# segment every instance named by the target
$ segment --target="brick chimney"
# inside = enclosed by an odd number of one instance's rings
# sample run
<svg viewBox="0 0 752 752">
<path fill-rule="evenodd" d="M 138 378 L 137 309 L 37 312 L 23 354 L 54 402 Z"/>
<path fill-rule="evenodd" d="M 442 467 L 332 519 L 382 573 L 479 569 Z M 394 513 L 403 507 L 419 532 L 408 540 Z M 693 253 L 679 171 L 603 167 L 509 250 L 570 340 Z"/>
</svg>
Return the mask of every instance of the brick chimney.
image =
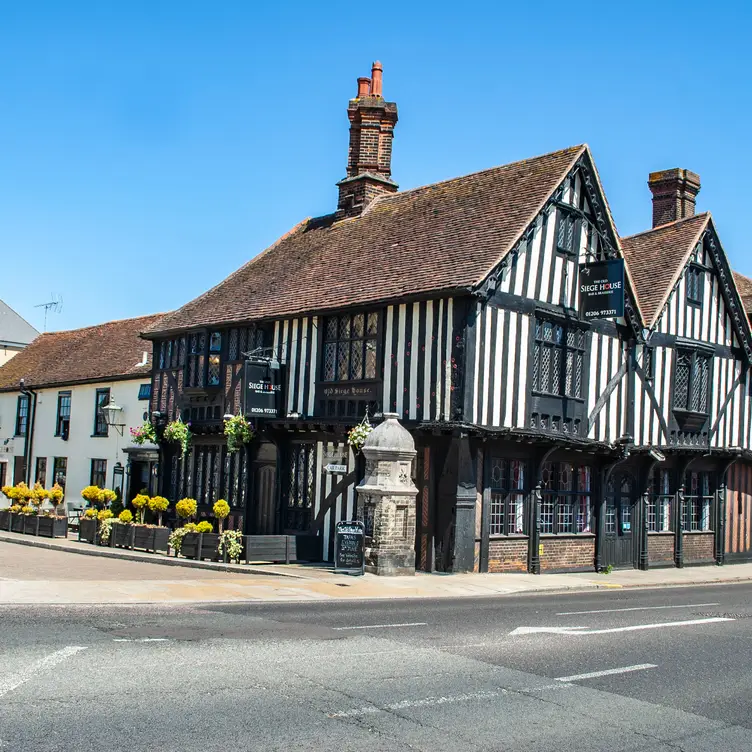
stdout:
<svg viewBox="0 0 752 752">
<path fill-rule="evenodd" d="M 370 202 L 382 194 L 396 192 L 399 186 L 391 180 L 391 158 L 394 127 L 398 119 L 396 103 L 384 101 L 382 94 L 382 66 L 378 61 L 373 63 L 370 79 L 365 77 L 357 78 L 357 97 L 349 101 L 348 116 L 350 123 L 350 133 L 347 176 L 338 183 L 339 195 L 337 214 L 339 218 L 359 216 Z"/>
<path fill-rule="evenodd" d="M 652 226 L 655 227 L 688 217 L 694 216 L 696 197 L 700 189 L 700 177 L 691 171 L 678 168 L 658 172 L 650 173 L 648 181 L 648 185 L 653 195 L 653 219 Z"/>
</svg>

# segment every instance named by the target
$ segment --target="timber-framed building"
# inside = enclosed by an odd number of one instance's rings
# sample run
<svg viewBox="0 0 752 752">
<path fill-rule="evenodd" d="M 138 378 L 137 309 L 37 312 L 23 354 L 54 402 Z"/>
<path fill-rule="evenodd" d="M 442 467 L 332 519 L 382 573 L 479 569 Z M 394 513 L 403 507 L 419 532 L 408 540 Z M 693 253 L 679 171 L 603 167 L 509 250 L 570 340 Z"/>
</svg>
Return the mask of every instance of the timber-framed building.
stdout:
<svg viewBox="0 0 752 752">
<path fill-rule="evenodd" d="M 547 571 L 716 562 L 750 555 L 750 438 L 752 332 L 711 215 L 694 213 L 699 177 L 682 169 L 652 174 L 654 228 L 628 239 L 618 237 L 589 147 L 579 146 L 400 193 L 391 173 L 391 150 L 398 107 L 382 98 L 381 65 L 374 64 L 371 78 L 358 79 L 358 96 L 349 102 L 350 137 L 347 170 L 333 214 L 304 221 L 213 289 L 163 318 L 143 334 L 154 342 L 151 410 L 158 424 L 179 417 L 190 421 L 194 437 L 190 453 L 182 459 L 174 445 L 161 444 L 161 490 L 172 499 L 193 495 L 205 509 L 220 496 L 232 505 L 231 524 L 250 533 L 292 533 L 312 539 L 322 560 L 332 560 L 335 523 L 355 516 L 355 488 L 363 475 L 363 459 L 346 444 L 346 431 L 367 415 L 396 412 L 415 439 L 417 500 L 416 567 L 428 571 Z M 248 353 L 264 353 L 282 366 L 281 414 L 255 421 L 258 435 L 244 452 L 227 453 L 222 417 L 243 412 L 243 366 Z M 579 265 L 587 261 L 624 258 L 626 262 L 624 317 L 586 322 L 578 311 Z M 327 464 L 347 468 L 345 473 L 326 471 Z"/>
</svg>

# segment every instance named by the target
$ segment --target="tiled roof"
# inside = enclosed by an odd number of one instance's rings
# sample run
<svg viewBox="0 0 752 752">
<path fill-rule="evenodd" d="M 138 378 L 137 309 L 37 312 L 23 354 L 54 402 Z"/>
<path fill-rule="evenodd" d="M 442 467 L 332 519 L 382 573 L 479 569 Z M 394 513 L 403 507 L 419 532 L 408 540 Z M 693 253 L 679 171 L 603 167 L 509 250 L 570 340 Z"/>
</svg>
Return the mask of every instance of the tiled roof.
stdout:
<svg viewBox="0 0 752 752">
<path fill-rule="evenodd" d="M 645 326 L 649 328 L 653 327 L 701 234 L 705 230 L 710 217 L 709 212 L 660 226 L 651 230 L 621 239 L 620 243 L 634 284 L 639 306 Z"/>
<path fill-rule="evenodd" d="M 147 335 L 199 326 L 273 318 L 371 304 L 405 297 L 468 288 L 481 282 L 511 249 L 587 146 L 576 146 L 564 150 L 423 187 L 377 198 L 358 218 L 335 221 L 334 215 L 305 221 L 209 291 L 165 317 L 147 331 Z"/>
<path fill-rule="evenodd" d="M 0 299 L 0 344 L 17 345 L 25 345 L 31 342 L 39 333 L 36 329 L 5 303 Z"/>
<path fill-rule="evenodd" d="M 16 390 L 22 377 L 27 387 L 55 386 L 110 379 L 148 377 L 151 369 L 151 344 L 138 336 L 141 331 L 157 323 L 162 314 L 146 316 L 109 322 L 96 326 L 73 330 L 41 334 L 31 344 L 0 368 L 0 390 Z M 147 352 L 147 364 L 138 366 Z"/>
<path fill-rule="evenodd" d="M 748 316 L 752 316 L 752 279 L 734 271 L 733 274 L 734 280 L 745 310 Z"/>
</svg>

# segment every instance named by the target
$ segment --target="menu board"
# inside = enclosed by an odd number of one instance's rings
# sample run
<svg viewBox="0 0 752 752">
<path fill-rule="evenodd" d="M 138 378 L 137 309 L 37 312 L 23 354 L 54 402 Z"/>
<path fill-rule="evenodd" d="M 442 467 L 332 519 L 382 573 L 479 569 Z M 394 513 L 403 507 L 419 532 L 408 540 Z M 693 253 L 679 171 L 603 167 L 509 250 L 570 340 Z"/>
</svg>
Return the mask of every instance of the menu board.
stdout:
<svg viewBox="0 0 752 752">
<path fill-rule="evenodd" d="M 363 574 L 365 563 L 364 537 L 365 531 L 363 523 L 359 521 L 342 521 L 337 523 L 335 534 L 335 571 L 344 571 L 354 574 Z"/>
</svg>

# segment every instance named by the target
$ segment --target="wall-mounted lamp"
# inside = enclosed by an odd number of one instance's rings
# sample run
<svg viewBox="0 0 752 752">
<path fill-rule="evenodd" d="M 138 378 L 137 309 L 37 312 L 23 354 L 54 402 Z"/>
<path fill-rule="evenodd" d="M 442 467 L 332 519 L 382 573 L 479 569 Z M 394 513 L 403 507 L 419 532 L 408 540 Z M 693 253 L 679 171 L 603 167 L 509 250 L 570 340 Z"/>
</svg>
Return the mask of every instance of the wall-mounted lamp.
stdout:
<svg viewBox="0 0 752 752">
<path fill-rule="evenodd" d="M 102 407 L 102 412 L 107 426 L 115 428 L 122 437 L 125 423 L 121 422 L 124 409 L 111 400 L 108 404 Z"/>
</svg>

